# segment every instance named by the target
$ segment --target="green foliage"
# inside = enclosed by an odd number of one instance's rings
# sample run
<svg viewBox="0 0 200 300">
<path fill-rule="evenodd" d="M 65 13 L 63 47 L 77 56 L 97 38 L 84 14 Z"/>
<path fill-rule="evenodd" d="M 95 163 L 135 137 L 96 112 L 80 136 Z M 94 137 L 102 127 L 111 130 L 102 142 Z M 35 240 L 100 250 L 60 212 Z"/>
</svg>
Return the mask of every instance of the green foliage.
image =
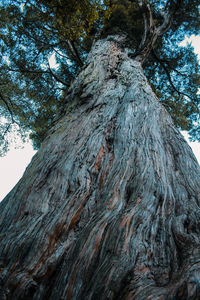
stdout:
<svg viewBox="0 0 200 300">
<path fill-rule="evenodd" d="M 0 73 L 0 113 L 4 118 L 0 128 L 0 142 L 5 152 L 8 142 L 8 134 L 15 123 L 22 132 L 31 131 L 31 137 L 36 148 L 40 146 L 55 117 L 62 108 L 64 98 L 71 82 L 81 69 L 93 42 L 95 38 L 104 37 L 111 34 L 125 33 L 129 41 L 128 45 L 135 52 L 141 41 L 144 29 L 143 15 L 137 1 L 129 0 L 73 0 L 69 1 L 61 0 L 18 0 L 14 1 L 5 1 L 0 6 L 0 42 L 1 48 L 0 61 L 2 67 Z M 199 110 L 199 100 L 198 89 L 200 81 L 199 70 L 199 64 L 191 46 L 183 47 L 179 45 L 186 35 L 197 34 L 200 26 L 198 18 L 199 14 L 199 1 L 179 0 L 180 7 L 176 12 L 172 24 L 171 29 L 158 39 L 144 66 L 146 74 L 153 88 L 172 116 L 177 126 L 188 131 L 193 139 L 200 139 Z M 146 1 L 151 5 L 155 26 L 161 25 L 163 19 L 160 10 L 165 8 L 172 9 L 176 1 Z M 56 67 L 50 67 L 49 58 L 55 56 Z"/>
<path fill-rule="evenodd" d="M 58 0 L 50 1 L 44 0 L 43 2 L 47 9 L 51 12 L 53 11 L 55 16 L 54 21 L 53 19 L 55 28 L 59 31 L 60 36 L 65 37 L 70 40 L 76 41 L 80 38 L 85 38 L 89 34 L 92 29 L 94 23 L 99 17 L 99 12 L 101 8 L 98 2 L 85 0 L 80 1 L 72 0 L 68 2 L 64 0 L 56 1 Z"/>
<path fill-rule="evenodd" d="M 134 47 L 140 43 L 142 37 L 143 31 L 143 18 L 141 10 L 138 5 L 136 1 L 122 0 L 124 1 L 112 0 L 114 1 L 109 1 L 108 5 L 107 14 L 105 14 L 104 21 L 103 36 L 111 35 L 115 34 L 119 34 L 119 32 L 123 33 L 127 35 L 129 40 L 132 47 Z"/>
<path fill-rule="evenodd" d="M 145 66 L 146 74 L 155 92 L 163 103 L 171 115 L 177 127 L 183 130 L 187 130 L 189 132 L 191 140 L 200 140 L 199 130 L 200 126 L 199 112 L 200 94 L 199 96 L 200 76 L 200 66 L 198 62 L 197 55 L 195 55 L 193 47 L 189 44 L 185 47 L 180 46 L 176 41 L 171 38 L 172 31 L 168 32 L 163 39 L 162 44 L 162 48 L 158 46 L 156 50 L 153 51 L 146 62 Z"/>
</svg>

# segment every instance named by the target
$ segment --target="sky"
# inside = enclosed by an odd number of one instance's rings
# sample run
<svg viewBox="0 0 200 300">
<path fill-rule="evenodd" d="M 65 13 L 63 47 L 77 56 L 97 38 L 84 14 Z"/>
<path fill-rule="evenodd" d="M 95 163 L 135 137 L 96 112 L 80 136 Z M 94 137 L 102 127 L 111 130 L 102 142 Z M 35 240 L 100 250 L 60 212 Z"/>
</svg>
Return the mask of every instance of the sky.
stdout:
<svg viewBox="0 0 200 300">
<path fill-rule="evenodd" d="M 19 181 L 23 174 L 28 164 L 30 163 L 31 159 L 36 152 L 34 151 L 30 140 L 29 142 L 25 143 L 23 149 L 15 149 L 13 145 L 10 150 L 5 157 L 0 157 L 0 184 L 1 182 L 0 191 L 0 202 L 7 194 L 15 185 Z M 184 46 L 187 42 L 191 42 L 193 46 L 195 51 L 198 55 L 200 61 L 200 36 L 196 37 L 192 36 L 180 44 Z M 187 141 L 190 145 L 200 165 L 200 143 L 196 142 L 190 143 L 188 138 L 187 133 L 183 132 L 184 136 Z M 54 62 L 50 62 L 53 64 Z"/>
<path fill-rule="evenodd" d="M 14 146 L 8 151 L 7 155 L 3 157 L 0 157 L 0 184 L 1 182 L 0 191 L 0 202 L 15 185 L 20 179 L 22 176 L 27 166 L 30 163 L 32 156 L 37 152 L 33 150 L 33 148 L 31 142 L 28 142 L 24 144 L 24 148 L 20 149 L 15 149 Z"/>
</svg>

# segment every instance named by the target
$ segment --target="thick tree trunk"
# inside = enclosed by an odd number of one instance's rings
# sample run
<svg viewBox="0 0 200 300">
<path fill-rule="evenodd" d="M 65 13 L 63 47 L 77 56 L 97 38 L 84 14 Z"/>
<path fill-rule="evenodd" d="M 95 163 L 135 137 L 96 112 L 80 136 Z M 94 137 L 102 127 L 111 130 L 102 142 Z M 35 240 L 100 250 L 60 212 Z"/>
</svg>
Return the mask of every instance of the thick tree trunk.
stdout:
<svg viewBox="0 0 200 300">
<path fill-rule="evenodd" d="M 200 168 L 190 148 L 174 125 L 169 115 L 153 93 L 142 71 L 140 63 L 128 57 L 128 50 L 122 48 L 123 38 L 114 36 L 97 42 L 88 57 L 86 66 L 72 86 L 69 94 L 66 113 L 56 124 L 27 169 L 22 179 L 1 204 L 0 233 L 0 247 L 1 295 L 2 299 L 44 299 L 86 300 L 200 299 Z"/>
</svg>

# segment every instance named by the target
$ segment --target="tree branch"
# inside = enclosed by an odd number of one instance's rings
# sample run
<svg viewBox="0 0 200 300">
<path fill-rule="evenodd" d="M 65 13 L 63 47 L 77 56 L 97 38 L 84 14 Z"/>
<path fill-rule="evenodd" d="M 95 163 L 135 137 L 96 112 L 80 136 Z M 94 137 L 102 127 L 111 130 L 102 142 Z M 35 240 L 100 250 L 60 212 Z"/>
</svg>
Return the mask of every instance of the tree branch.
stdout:
<svg viewBox="0 0 200 300">
<path fill-rule="evenodd" d="M 139 47 L 140 48 L 144 47 L 146 42 L 150 35 L 152 35 L 153 32 L 155 28 L 153 19 L 151 10 L 150 5 L 143 2 L 144 1 L 139 1 L 139 5 L 140 7 L 143 11 L 144 27 L 144 31 L 143 35 L 142 40 Z"/>
<path fill-rule="evenodd" d="M 165 7 L 164 11 L 160 11 L 160 13 L 164 20 L 162 24 L 157 28 L 159 37 L 160 36 L 162 35 L 167 31 L 168 31 L 171 26 L 174 16 L 175 13 L 179 8 L 181 6 L 182 0 L 176 0 L 178 1 L 172 1 L 170 2 L 171 6 L 167 13 L 166 11 L 169 1 L 167 1 L 167 3 Z M 171 3 L 173 2 L 173 4 Z"/>
<path fill-rule="evenodd" d="M 146 3 L 146 1 L 139 0 L 138 3 L 138 4 L 141 9 L 143 14 L 144 26 L 144 31 L 141 42 L 138 48 L 133 56 L 137 60 L 143 63 L 149 53 L 155 42 L 157 38 L 156 29 L 154 23 L 151 9 L 149 4 Z"/>
<path fill-rule="evenodd" d="M 1 136 L 2 136 L 3 140 L 5 140 L 5 137 L 9 130 L 11 126 L 11 124 L 9 124 L 7 125 L 5 130 Z"/>
<path fill-rule="evenodd" d="M 183 73 L 179 71 L 175 68 L 171 66 L 169 61 L 167 59 L 163 59 L 159 58 L 157 54 L 155 52 L 155 50 L 152 50 L 152 55 L 154 55 L 154 54 L 157 55 L 157 61 L 158 59 L 160 63 L 161 61 L 164 65 L 166 63 L 169 69 L 173 70 L 174 71 L 178 74 L 183 77 L 188 77 L 188 75 Z"/>
<path fill-rule="evenodd" d="M 13 113 L 8 104 L 1 92 L 0 93 L 0 97 L 3 102 L 5 105 L 10 114 L 12 122 L 12 123 L 16 123 L 15 119 L 14 121 Z"/>
<path fill-rule="evenodd" d="M 53 51 L 55 51 L 58 55 L 67 59 L 68 60 L 70 60 L 69 57 L 65 56 L 67 55 L 62 54 L 54 48 L 53 47 Z"/>
<path fill-rule="evenodd" d="M 74 41 L 68 41 L 68 44 L 72 53 L 76 58 L 80 67 L 82 67 L 84 65 L 77 50 L 75 46 Z"/>
<path fill-rule="evenodd" d="M 165 65 L 164 63 L 158 56 L 155 52 L 156 51 L 152 49 L 152 53 L 155 59 L 160 63 L 164 70 L 172 87 L 178 94 L 178 95 L 182 95 L 190 99 L 194 105 L 195 105 L 198 110 L 199 110 L 199 109 L 194 100 L 192 97 L 185 93 L 180 91 L 177 89 L 172 81 L 170 73 L 168 69 Z"/>
<path fill-rule="evenodd" d="M 20 69 L 16 70 L 16 69 L 9 68 L 9 71 L 23 73 L 29 73 L 44 74 L 49 74 L 53 76 L 56 80 L 66 86 L 69 86 L 66 82 L 61 79 L 55 74 L 53 72 L 50 67 L 49 62 L 48 63 L 48 67 L 49 65 L 48 71 L 36 70 Z"/>
<path fill-rule="evenodd" d="M 49 72 L 49 73 L 59 82 L 66 86 L 69 86 L 66 82 L 61 79 L 55 74 L 53 72 L 50 67 L 49 61 L 48 60 Z"/>
<path fill-rule="evenodd" d="M 171 7 L 168 11 L 168 13 L 166 10 L 168 5 L 166 5 L 164 11 L 159 11 L 162 16 L 164 20 L 162 24 L 158 27 L 156 28 L 154 24 L 153 18 L 150 6 L 146 1 L 140 0 L 138 0 L 138 4 L 141 9 L 142 9 L 144 22 L 144 31 L 143 35 L 142 40 L 138 49 L 134 55 L 133 56 L 137 60 L 143 63 L 153 47 L 158 37 L 163 35 L 171 26 L 175 12 L 176 12 L 181 4 L 182 0 L 177 0 L 174 5 L 171 5 Z"/>
<path fill-rule="evenodd" d="M 21 69 L 16 69 L 8 68 L 9 71 L 23 73 L 32 73 L 41 74 L 50 73 L 48 71 L 36 70 Z"/>
</svg>

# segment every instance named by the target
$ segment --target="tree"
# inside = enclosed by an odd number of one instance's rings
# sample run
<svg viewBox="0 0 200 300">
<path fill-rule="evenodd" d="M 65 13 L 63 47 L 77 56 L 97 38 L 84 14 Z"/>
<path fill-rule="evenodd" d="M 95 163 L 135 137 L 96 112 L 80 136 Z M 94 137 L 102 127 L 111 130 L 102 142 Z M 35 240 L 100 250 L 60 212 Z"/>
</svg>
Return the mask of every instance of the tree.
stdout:
<svg viewBox="0 0 200 300">
<path fill-rule="evenodd" d="M 138 43 L 130 41 L 130 32 L 126 36 L 122 28 L 116 33 L 111 15 L 102 35 L 93 45 L 81 71 L 68 90 L 68 94 L 63 102 L 62 110 L 21 180 L 1 204 L 0 235 L 0 261 L 1 295 L 2 299 L 90 299 L 94 300 L 117 299 L 199 299 L 200 292 L 199 233 L 200 171 L 199 166 L 190 148 L 174 124 L 170 116 L 150 86 L 142 70 L 142 63 L 155 46 L 158 38 L 171 26 L 180 26 L 175 16 L 189 1 L 168 1 L 162 16 L 162 20 L 153 26 L 153 16 L 157 14 L 156 7 L 140 0 L 138 6 L 144 14 L 144 33 L 142 41 L 135 52 L 127 46 Z"/>
</svg>

